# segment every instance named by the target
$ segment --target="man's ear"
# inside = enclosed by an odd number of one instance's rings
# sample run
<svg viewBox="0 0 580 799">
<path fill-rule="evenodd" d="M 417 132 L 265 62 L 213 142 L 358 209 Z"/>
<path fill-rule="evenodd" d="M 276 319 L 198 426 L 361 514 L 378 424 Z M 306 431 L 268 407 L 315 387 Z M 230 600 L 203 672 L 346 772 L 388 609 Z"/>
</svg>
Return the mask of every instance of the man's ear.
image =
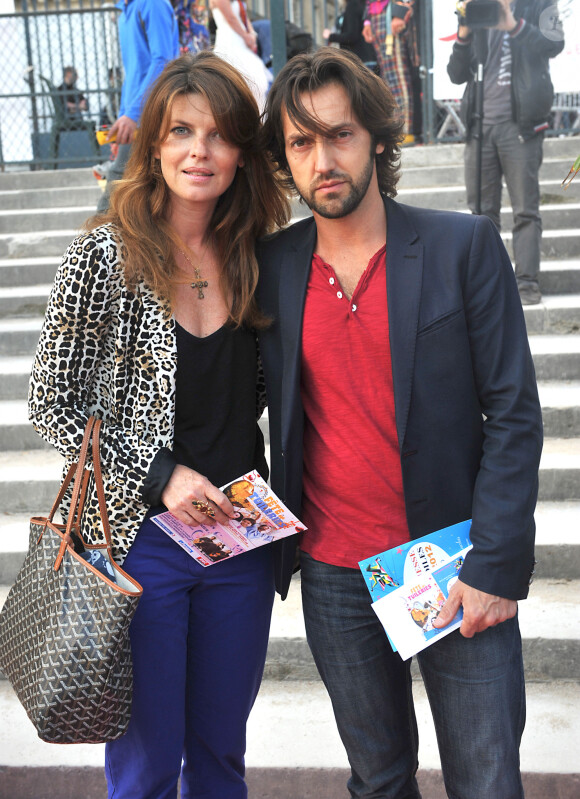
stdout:
<svg viewBox="0 0 580 799">
<path fill-rule="evenodd" d="M 385 144 L 380 142 L 376 144 L 375 150 L 375 154 L 377 155 L 383 153 L 385 149 Z"/>
</svg>

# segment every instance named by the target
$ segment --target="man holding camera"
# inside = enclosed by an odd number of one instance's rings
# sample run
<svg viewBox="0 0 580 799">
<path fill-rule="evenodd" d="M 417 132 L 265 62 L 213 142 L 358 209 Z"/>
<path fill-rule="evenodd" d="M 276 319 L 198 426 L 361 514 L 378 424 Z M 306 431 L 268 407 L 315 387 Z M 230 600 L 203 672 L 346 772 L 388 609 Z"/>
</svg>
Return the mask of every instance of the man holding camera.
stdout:
<svg viewBox="0 0 580 799">
<path fill-rule="evenodd" d="M 542 228 L 540 212 L 539 170 L 542 162 L 543 135 L 547 128 L 553 97 L 553 88 L 549 73 L 549 59 L 558 55 L 564 47 L 563 36 L 554 36 L 549 9 L 556 6 L 556 0 L 500 0 L 493 3 L 476 0 L 466 0 L 447 72 L 455 84 L 467 83 L 461 110 L 467 133 L 465 153 L 465 176 L 468 206 L 476 213 L 478 176 L 477 149 L 474 135 L 477 116 L 476 97 L 476 80 L 478 64 L 483 64 L 483 116 L 480 211 L 500 227 L 502 175 L 505 179 L 513 209 L 513 247 L 516 276 L 522 305 L 533 305 L 542 301 L 539 287 L 540 251 Z M 488 11 L 496 12 L 493 26 L 485 17 Z"/>
</svg>

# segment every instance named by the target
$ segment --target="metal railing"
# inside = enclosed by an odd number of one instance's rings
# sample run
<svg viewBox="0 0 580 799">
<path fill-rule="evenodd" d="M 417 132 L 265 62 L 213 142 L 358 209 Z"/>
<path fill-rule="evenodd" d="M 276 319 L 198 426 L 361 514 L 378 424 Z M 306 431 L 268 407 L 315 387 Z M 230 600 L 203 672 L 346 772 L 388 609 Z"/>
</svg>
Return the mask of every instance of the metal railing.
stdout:
<svg viewBox="0 0 580 799">
<path fill-rule="evenodd" d="M 5 67 L 0 70 L 0 166 L 47 168 L 93 164 L 108 157 L 108 148 L 99 149 L 94 132 L 99 125 L 114 121 L 118 108 L 123 75 L 116 23 L 117 12 L 110 1 L 86 0 L 77 3 L 22 0 L 14 14 L 0 15 L 0 51 Z M 72 88 L 63 86 L 64 69 L 73 67 L 79 77 Z M 66 101 L 74 96 L 84 98 L 75 110 Z"/>
</svg>

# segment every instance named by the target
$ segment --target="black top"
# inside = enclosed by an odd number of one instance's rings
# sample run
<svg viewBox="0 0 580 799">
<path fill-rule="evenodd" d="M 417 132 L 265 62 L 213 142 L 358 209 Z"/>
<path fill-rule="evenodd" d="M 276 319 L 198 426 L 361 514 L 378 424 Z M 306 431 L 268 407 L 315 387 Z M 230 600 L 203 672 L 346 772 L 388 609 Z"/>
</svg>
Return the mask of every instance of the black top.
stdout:
<svg viewBox="0 0 580 799">
<path fill-rule="evenodd" d="M 340 47 L 349 50 L 358 56 L 364 63 L 371 64 L 376 63 L 377 57 L 373 45 L 365 41 L 362 34 L 365 5 L 364 0 L 348 0 L 342 20 L 339 22 L 340 26 L 340 32 L 333 33 L 329 36 L 328 43 L 339 43 Z"/>
<path fill-rule="evenodd" d="M 178 358 L 176 376 L 176 398 L 173 454 L 177 462 L 198 471 L 219 487 L 256 467 L 255 457 L 257 441 L 256 407 L 257 353 L 255 334 L 247 329 L 225 325 L 205 338 L 197 338 L 176 323 L 177 348 Z"/>
<path fill-rule="evenodd" d="M 263 435 L 256 421 L 257 346 L 254 332 L 226 325 L 204 339 L 191 334 L 176 323 L 177 357 L 174 449 L 161 448 L 152 462 L 141 492 L 141 499 L 158 513 L 163 491 L 177 463 L 193 468 L 219 487 L 254 468 L 267 481 L 270 472 L 265 458 Z"/>
</svg>

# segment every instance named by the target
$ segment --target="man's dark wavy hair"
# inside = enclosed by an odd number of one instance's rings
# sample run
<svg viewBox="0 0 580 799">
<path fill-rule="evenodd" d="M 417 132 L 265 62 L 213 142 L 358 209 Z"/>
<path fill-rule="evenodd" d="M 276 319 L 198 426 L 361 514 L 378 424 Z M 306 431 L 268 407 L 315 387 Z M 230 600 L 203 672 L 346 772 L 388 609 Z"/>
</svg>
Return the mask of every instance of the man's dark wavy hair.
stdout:
<svg viewBox="0 0 580 799">
<path fill-rule="evenodd" d="M 400 145 L 403 135 L 403 124 L 397 103 L 387 85 L 364 65 L 360 59 L 347 51 L 329 47 L 324 47 L 315 52 L 296 55 L 287 62 L 276 78 L 269 92 L 265 110 L 263 131 L 264 145 L 270 154 L 286 188 L 292 191 L 296 190 L 286 158 L 283 129 L 282 110 L 286 109 L 288 116 L 300 131 L 324 134 L 329 132 L 318 119 L 308 114 L 302 101 L 303 96 L 332 83 L 342 86 L 350 100 L 353 111 L 359 121 L 371 135 L 375 143 L 384 144 L 384 151 L 376 156 L 378 182 L 381 193 L 390 197 L 396 196 L 396 185 L 399 179 L 400 161 Z"/>
</svg>

